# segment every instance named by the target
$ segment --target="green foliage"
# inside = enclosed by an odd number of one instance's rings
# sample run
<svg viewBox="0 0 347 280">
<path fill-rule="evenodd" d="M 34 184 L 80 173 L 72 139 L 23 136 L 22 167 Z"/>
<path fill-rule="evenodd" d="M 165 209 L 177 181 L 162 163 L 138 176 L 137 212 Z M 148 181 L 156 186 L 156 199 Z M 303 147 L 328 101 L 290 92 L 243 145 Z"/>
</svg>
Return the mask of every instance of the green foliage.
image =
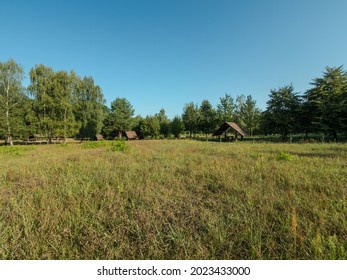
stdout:
<svg viewBox="0 0 347 280">
<path fill-rule="evenodd" d="M 168 120 L 162 120 L 160 123 L 160 134 L 163 135 L 164 138 L 167 138 L 170 132 L 170 127 L 171 123 L 170 120 L 166 119 Z"/>
<path fill-rule="evenodd" d="M 6 136 L 6 141 L 13 146 L 12 137 L 19 135 L 25 131 L 24 116 L 26 103 L 24 101 L 26 98 L 22 84 L 24 73 L 23 68 L 12 59 L 4 63 L 0 62 L 0 119 L 1 117 L 0 126 L 0 133 Z"/>
<path fill-rule="evenodd" d="M 199 126 L 201 131 L 205 133 L 206 137 L 210 133 L 214 132 L 216 128 L 217 124 L 216 112 L 208 100 L 203 100 L 199 109 L 200 109 L 200 119 Z"/>
<path fill-rule="evenodd" d="M 170 125 L 170 133 L 171 133 L 176 137 L 174 138 L 179 138 L 181 133 L 184 131 L 184 123 L 180 117 L 179 116 L 175 116 L 172 121 Z"/>
<path fill-rule="evenodd" d="M 139 124 L 140 134 L 141 138 L 148 138 L 146 137 L 156 138 L 159 136 L 160 130 L 160 124 L 158 118 L 154 116 L 146 116 L 146 118 L 142 119 Z"/>
<path fill-rule="evenodd" d="M 277 154 L 277 158 L 278 160 L 291 161 L 293 160 L 293 156 L 290 154 L 282 151 Z"/>
<path fill-rule="evenodd" d="M 94 81 L 92 77 L 84 77 L 82 81 L 78 76 L 74 76 L 74 99 L 75 97 L 74 109 L 76 120 L 80 125 L 78 136 L 82 139 L 87 138 L 91 139 L 101 132 L 103 121 L 106 116 L 104 110 L 104 106 L 105 101 L 100 87 L 94 84 Z"/>
<path fill-rule="evenodd" d="M 155 117 L 158 118 L 159 123 L 160 127 L 160 134 L 164 136 L 163 137 L 167 138 L 169 133 L 170 123 L 170 121 L 166 115 L 165 110 L 162 108 L 158 114 L 155 114 Z"/>
<path fill-rule="evenodd" d="M 347 103 L 347 72 L 344 71 L 342 66 L 339 67 L 335 68 L 326 67 L 326 72 L 324 72 L 322 78 L 317 78 L 312 82 L 313 88 L 307 91 L 305 95 L 306 104 L 304 116 L 312 122 L 318 129 L 320 131 L 333 135 L 336 141 L 338 132 L 346 131 L 347 109 L 346 105 Z"/>
<path fill-rule="evenodd" d="M 118 151 L 123 152 L 129 149 L 129 146 L 125 143 L 127 142 L 119 140 L 117 141 L 113 141 L 112 143 L 111 150 L 114 151 Z"/>
<path fill-rule="evenodd" d="M 33 122 L 35 126 L 35 131 L 45 135 L 49 137 L 62 136 L 66 137 L 74 135 L 78 132 L 80 123 L 76 122 L 76 121 L 73 109 L 73 96 L 75 81 L 75 76 L 73 72 L 69 74 L 65 71 L 61 71 L 55 72 L 50 68 L 43 65 L 36 65 L 30 72 L 31 83 L 28 88 L 34 99 L 33 102 L 34 117 Z"/>
<path fill-rule="evenodd" d="M 300 99 L 298 93 L 294 92 L 294 88 L 292 84 L 287 86 L 281 87 L 277 90 L 272 90 L 269 96 L 270 98 L 267 102 L 267 106 L 266 110 L 262 116 L 264 120 L 263 119 L 263 123 L 267 127 L 265 128 L 268 132 L 281 134 L 282 140 L 286 140 L 289 134 L 296 131 L 298 126 L 299 121 Z"/>
<path fill-rule="evenodd" d="M 93 149 L 107 146 L 107 142 L 105 141 L 86 141 L 88 142 L 83 142 L 81 145 L 82 148 L 85 149 Z"/>
<path fill-rule="evenodd" d="M 182 117 L 185 127 L 189 132 L 189 134 L 190 138 L 191 138 L 193 134 L 197 132 L 199 127 L 199 122 L 200 114 L 198 106 L 196 105 L 192 102 L 190 102 L 184 106 Z"/>
<path fill-rule="evenodd" d="M 111 104 L 111 112 L 105 120 L 104 125 L 104 132 L 111 138 L 118 136 L 118 139 L 121 139 L 122 135 L 122 131 L 125 131 L 130 129 L 133 123 L 132 119 L 133 113 L 134 115 L 134 110 L 131 104 L 127 99 L 123 98 L 116 98 Z"/>
<path fill-rule="evenodd" d="M 260 121 L 261 112 L 259 108 L 257 108 L 256 103 L 256 101 L 252 98 L 251 94 L 246 97 L 243 95 L 237 97 L 237 122 L 240 126 L 244 128 L 249 132 L 250 136 L 254 136 L 253 135 L 254 130 L 258 128 Z"/>
<path fill-rule="evenodd" d="M 234 121 L 235 119 L 235 112 L 236 106 L 234 100 L 229 94 L 225 94 L 225 97 L 220 98 L 220 102 L 221 103 L 217 104 L 217 110 L 216 110 L 218 122 L 220 123 Z"/>
<path fill-rule="evenodd" d="M 1 155 L 20 156 L 25 155 L 27 151 L 31 151 L 36 149 L 36 147 L 30 146 L 12 146 L 10 147 L 0 146 L 0 155 Z"/>
</svg>

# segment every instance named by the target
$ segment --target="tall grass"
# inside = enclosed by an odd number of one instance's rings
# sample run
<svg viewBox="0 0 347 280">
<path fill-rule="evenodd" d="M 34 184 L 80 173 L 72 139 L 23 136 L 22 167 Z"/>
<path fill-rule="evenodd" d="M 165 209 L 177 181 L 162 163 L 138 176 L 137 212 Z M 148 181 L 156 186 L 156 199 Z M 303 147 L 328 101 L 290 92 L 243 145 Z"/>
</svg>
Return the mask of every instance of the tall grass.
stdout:
<svg viewBox="0 0 347 280">
<path fill-rule="evenodd" d="M 5 259 L 347 259 L 347 146 L 342 144 L 273 144 L 235 143 L 208 143 L 188 141 L 135 141 L 124 144 L 131 148 L 118 149 L 122 144 L 99 144 L 95 147 L 85 147 L 81 145 L 44 145 L 28 149 L 21 147 L 18 155 L 3 151 L 12 147 L 1 147 L 0 158 L 0 258 Z"/>
</svg>

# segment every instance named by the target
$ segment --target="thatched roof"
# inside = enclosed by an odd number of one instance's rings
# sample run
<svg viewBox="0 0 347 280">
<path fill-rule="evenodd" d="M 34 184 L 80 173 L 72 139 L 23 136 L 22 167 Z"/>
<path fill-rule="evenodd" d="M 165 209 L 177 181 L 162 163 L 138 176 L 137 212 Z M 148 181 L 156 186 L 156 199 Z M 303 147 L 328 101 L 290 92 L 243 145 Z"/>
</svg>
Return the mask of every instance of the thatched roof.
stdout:
<svg viewBox="0 0 347 280">
<path fill-rule="evenodd" d="M 226 122 L 221 125 L 221 127 L 212 135 L 214 136 L 218 136 L 224 133 L 227 129 L 231 128 L 241 135 L 244 136 L 245 136 L 248 134 L 243 130 L 234 122 Z"/>
<path fill-rule="evenodd" d="M 33 134 L 29 136 L 29 139 L 33 139 L 33 138 L 37 139 L 42 138 L 46 138 L 46 136 L 38 134 Z"/>
<path fill-rule="evenodd" d="M 96 134 L 94 138 L 95 140 L 99 141 L 100 140 L 104 140 L 104 136 L 101 134 Z"/>
<path fill-rule="evenodd" d="M 138 138 L 137 133 L 134 131 L 124 131 L 124 133 L 127 139 L 129 140 L 133 140 Z"/>
</svg>

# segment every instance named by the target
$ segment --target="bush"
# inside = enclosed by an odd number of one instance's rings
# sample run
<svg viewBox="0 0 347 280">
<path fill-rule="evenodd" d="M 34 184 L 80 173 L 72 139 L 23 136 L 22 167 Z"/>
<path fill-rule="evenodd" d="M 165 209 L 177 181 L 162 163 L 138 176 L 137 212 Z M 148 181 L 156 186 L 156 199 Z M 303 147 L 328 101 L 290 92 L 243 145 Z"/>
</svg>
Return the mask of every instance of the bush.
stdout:
<svg viewBox="0 0 347 280">
<path fill-rule="evenodd" d="M 28 146 L 24 147 L 22 146 L 1 146 L 0 149 L 0 155 L 2 154 L 6 155 L 15 156 L 19 156 L 24 155 L 26 151 L 28 151 L 36 149 L 36 147 Z"/>
<path fill-rule="evenodd" d="M 112 143 L 112 145 L 111 150 L 114 151 L 122 151 L 122 152 L 127 150 L 129 148 L 125 141 L 116 141 Z"/>
<path fill-rule="evenodd" d="M 277 159 L 280 160 L 291 161 L 293 160 L 293 156 L 291 154 L 284 152 L 280 152 L 279 154 L 278 152 Z"/>
</svg>

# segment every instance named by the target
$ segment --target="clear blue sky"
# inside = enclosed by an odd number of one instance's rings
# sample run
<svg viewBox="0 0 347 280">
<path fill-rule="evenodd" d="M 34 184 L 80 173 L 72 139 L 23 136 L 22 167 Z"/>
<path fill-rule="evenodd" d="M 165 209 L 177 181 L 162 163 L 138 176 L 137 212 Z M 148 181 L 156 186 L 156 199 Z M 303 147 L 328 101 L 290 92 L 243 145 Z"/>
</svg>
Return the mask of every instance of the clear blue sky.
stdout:
<svg viewBox="0 0 347 280">
<path fill-rule="evenodd" d="M 313 78 L 320 77 L 326 66 L 347 65 L 347 1 L 343 0 L 166 0 L 115 0 L 75 1 L 71 0 L 49 1 L 24 1 L 1 1 L 0 31 L 0 62 L 13 58 L 24 67 L 27 77 L 30 70 L 35 64 L 44 64 L 56 70 L 73 70 L 80 76 L 92 76 L 97 84 L 101 86 L 108 105 L 117 97 L 126 97 L 132 104 L 137 115 L 156 114 L 161 108 L 165 109 L 169 117 L 182 113 L 184 104 L 192 101 L 199 104 L 206 98 L 215 106 L 224 94 L 228 93 L 235 97 L 240 94 L 252 95 L 261 109 L 265 109 L 270 90 L 292 83 L 299 93 L 308 89 Z M 24 84 L 29 84 L 28 78 Z"/>
</svg>

